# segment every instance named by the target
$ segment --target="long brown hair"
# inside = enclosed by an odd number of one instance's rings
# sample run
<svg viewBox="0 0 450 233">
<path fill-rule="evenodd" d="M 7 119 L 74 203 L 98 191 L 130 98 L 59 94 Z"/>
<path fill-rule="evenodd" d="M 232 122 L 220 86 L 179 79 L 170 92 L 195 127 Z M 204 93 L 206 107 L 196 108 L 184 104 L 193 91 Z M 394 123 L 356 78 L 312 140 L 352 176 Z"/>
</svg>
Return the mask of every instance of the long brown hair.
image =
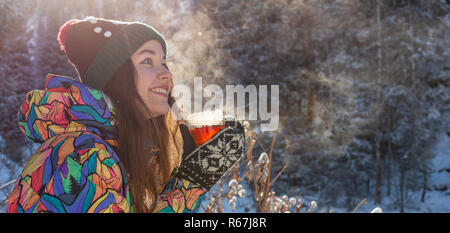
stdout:
<svg viewBox="0 0 450 233">
<path fill-rule="evenodd" d="M 160 187 L 168 182 L 171 171 L 169 151 L 169 138 L 171 135 L 167 123 L 168 113 L 148 120 L 143 117 L 149 114 L 144 103 L 137 92 L 135 76 L 137 72 L 130 58 L 112 78 L 103 89 L 113 103 L 116 116 L 118 123 L 118 133 L 117 133 L 119 152 L 119 156 L 127 175 L 133 198 L 135 212 L 151 212 L 154 210 Z M 149 143 L 159 148 L 155 158 L 156 164 L 149 163 Z M 169 105 L 172 106 L 175 101 L 170 92 L 169 95 Z M 177 120 L 177 130 L 179 123 Z M 159 169 L 154 169 L 157 165 Z"/>
</svg>

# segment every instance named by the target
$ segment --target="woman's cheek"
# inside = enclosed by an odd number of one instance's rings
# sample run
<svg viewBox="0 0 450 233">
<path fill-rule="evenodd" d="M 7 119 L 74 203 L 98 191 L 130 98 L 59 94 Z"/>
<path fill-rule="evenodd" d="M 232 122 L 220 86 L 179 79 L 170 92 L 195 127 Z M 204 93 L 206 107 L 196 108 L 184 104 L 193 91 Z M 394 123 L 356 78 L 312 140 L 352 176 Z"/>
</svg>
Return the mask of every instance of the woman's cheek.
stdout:
<svg viewBox="0 0 450 233">
<path fill-rule="evenodd" d="M 143 77 L 145 77 L 146 80 L 152 80 L 156 78 L 156 72 L 154 68 L 152 67 L 142 67 L 141 71 L 140 72 Z"/>
</svg>

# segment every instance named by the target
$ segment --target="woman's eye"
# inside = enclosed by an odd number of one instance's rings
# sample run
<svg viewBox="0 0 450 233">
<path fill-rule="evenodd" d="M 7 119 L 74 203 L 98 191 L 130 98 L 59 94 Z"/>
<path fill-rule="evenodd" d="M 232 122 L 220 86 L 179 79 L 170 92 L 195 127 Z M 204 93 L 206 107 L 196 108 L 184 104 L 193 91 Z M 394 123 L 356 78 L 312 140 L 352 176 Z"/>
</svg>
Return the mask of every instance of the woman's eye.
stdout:
<svg viewBox="0 0 450 233">
<path fill-rule="evenodd" d="M 151 65 L 152 64 L 152 60 L 150 58 L 146 58 L 142 63 L 142 64 L 146 64 Z"/>
</svg>

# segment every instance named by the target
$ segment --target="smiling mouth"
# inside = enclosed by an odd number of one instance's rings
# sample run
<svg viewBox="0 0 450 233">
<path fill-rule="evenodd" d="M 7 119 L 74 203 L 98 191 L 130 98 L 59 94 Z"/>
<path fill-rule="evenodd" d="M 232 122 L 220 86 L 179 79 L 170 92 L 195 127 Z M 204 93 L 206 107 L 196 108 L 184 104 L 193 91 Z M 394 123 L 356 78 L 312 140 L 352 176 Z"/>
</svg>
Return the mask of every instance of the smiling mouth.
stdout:
<svg viewBox="0 0 450 233">
<path fill-rule="evenodd" d="M 168 88 L 164 87 L 155 87 L 148 90 L 151 92 L 165 97 L 168 97 Z"/>
</svg>

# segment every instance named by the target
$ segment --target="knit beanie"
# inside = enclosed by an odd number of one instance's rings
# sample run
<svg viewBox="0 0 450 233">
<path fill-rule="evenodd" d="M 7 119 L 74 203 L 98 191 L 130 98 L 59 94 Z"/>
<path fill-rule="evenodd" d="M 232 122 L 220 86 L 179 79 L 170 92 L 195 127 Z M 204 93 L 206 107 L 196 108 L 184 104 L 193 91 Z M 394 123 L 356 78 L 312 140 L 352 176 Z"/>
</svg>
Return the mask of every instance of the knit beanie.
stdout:
<svg viewBox="0 0 450 233">
<path fill-rule="evenodd" d="M 76 19 L 67 21 L 60 29 L 58 36 L 58 40 L 60 44 L 60 48 L 66 53 L 71 64 L 75 66 L 82 82 L 96 89 L 101 90 L 113 76 L 127 61 L 133 54 L 138 49 L 145 43 L 150 40 L 156 40 L 160 42 L 164 53 L 164 57 L 167 58 L 167 53 L 166 42 L 163 36 L 152 27 L 146 24 L 138 22 L 126 22 L 111 20 L 90 16 L 82 20 Z"/>
</svg>

